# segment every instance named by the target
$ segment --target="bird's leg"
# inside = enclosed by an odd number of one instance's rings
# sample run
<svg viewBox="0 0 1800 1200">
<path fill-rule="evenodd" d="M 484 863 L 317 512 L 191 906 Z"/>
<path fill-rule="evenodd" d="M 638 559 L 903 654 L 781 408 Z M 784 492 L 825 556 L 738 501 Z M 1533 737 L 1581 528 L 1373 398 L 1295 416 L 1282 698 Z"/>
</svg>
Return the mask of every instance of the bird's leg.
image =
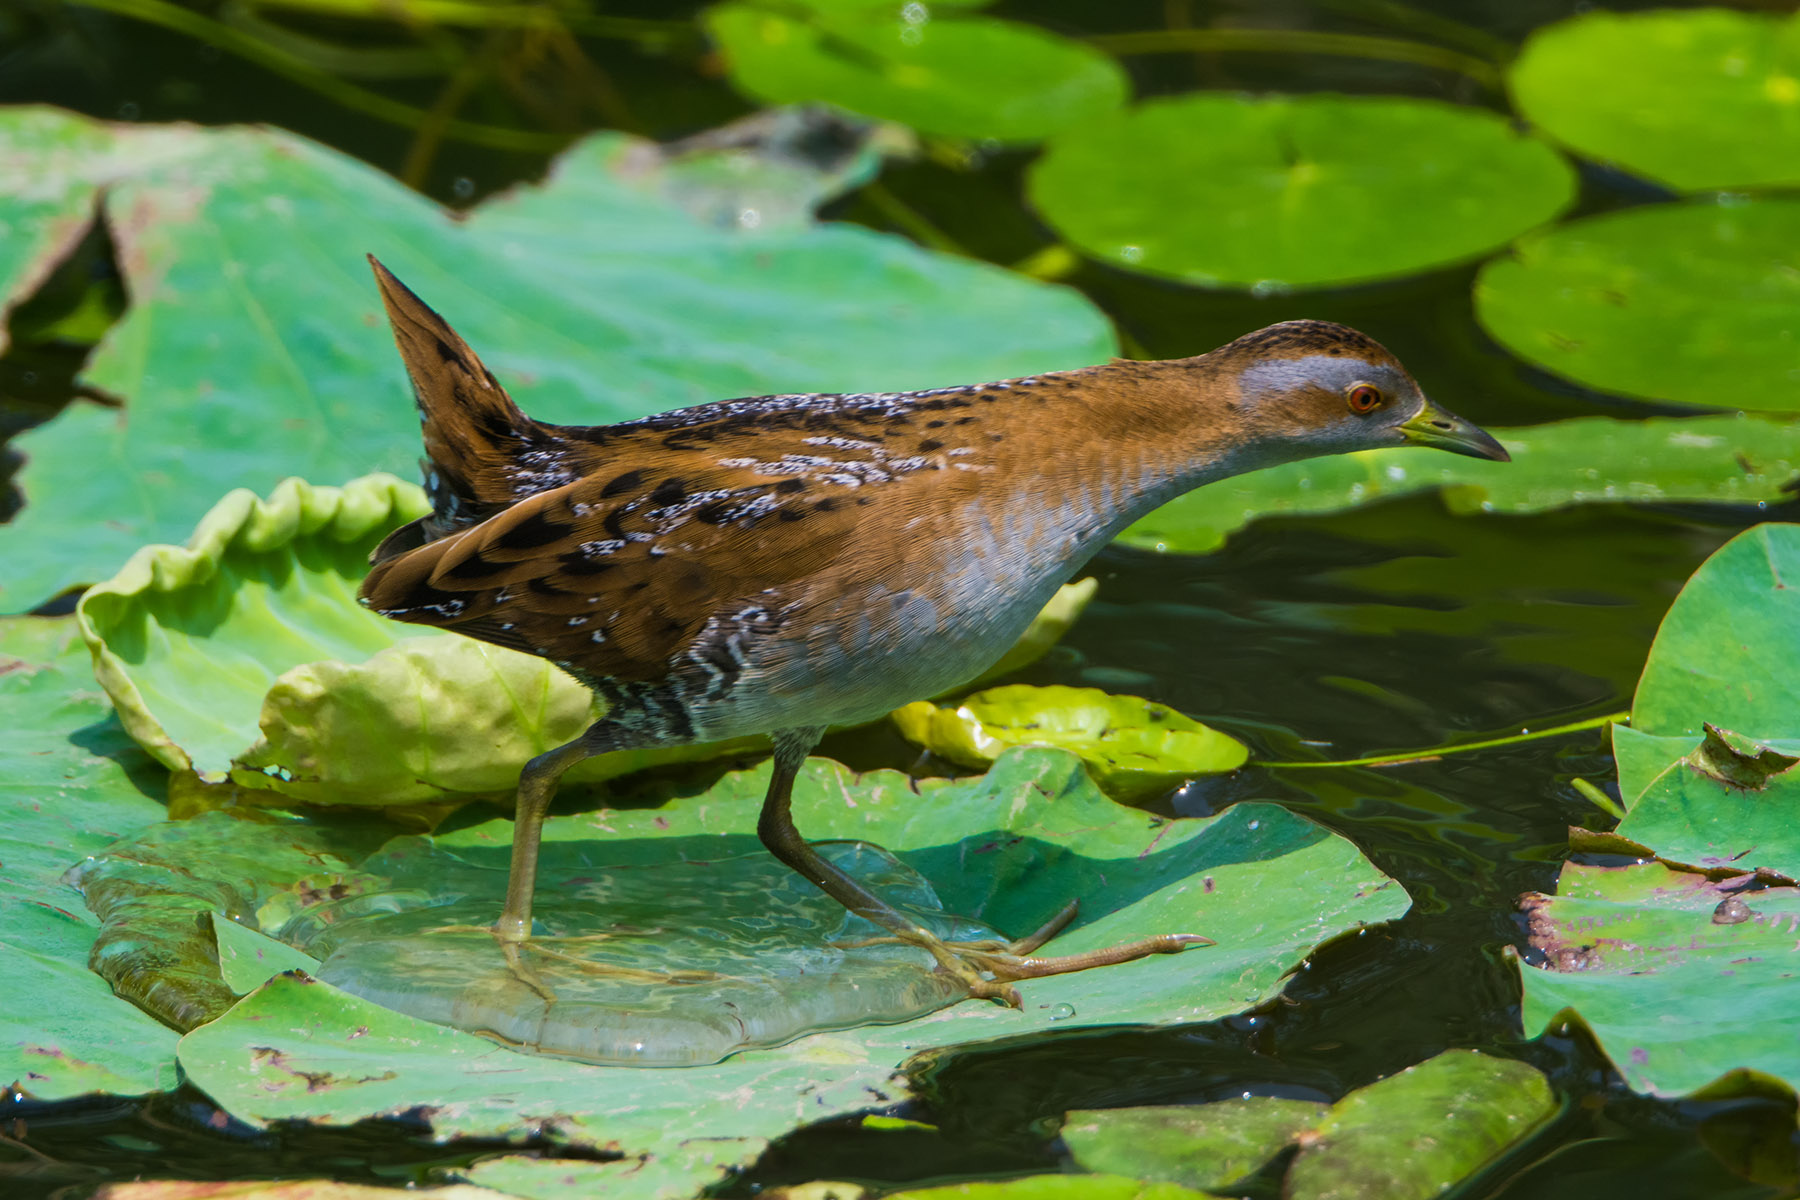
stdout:
<svg viewBox="0 0 1800 1200">
<path fill-rule="evenodd" d="M 1020 1007 L 1021 1001 L 1011 981 L 1060 974 L 1130 961 L 1155 953 L 1173 953 L 1211 940 L 1195 934 L 1163 935 L 1104 949 L 1066 956 L 1036 957 L 1033 952 L 1063 928 L 1075 916 L 1075 903 L 1068 905 L 1040 930 L 1017 942 L 952 942 L 939 938 L 835 866 L 805 842 L 791 819 L 791 793 L 799 768 L 824 731 L 815 727 L 782 731 L 776 734 L 772 777 L 759 818 L 758 837 L 775 856 L 853 912 L 891 931 L 899 940 L 917 945 L 931 953 L 943 970 L 962 981 L 973 995 Z"/>
<path fill-rule="evenodd" d="M 566 771 L 592 754 L 588 732 L 529 761 L 521 772 L 517 793 L 508 882 L 502 913 L 491 928 L 514 975 L 547 1001 L 555 1002 L 555 993 L 522 958 L 522 947 L 530 940 L 533 924 L 532 909 L 543 820 L 555 795 L 558 782 Z"/>
<path fill-rule="evenodd" d="M 596 963 L 544 943 L 553 941 L 564 944 L 602 942 L 621 935 L 611 932 L 532 939 L 533 903 L 543 820 L 554 797 L 558 782 L 567 770 L 589 757 L 623 747 L 618 728 L 603 721 L 589 728 L 581 737 L 532 759 L 522 770 L 518 786 L 508 885 L 502 913 L 492 926 L 447 925 L 436 928 L 437 933 L 489 931 L 500 944 L 512 974 L 551 1004 L 557 1000 L 555 992 L 522 957 L 525 950 L 570 964 L 573 969 L 627 983 L 653 984 L 710 982 L 723 977 L 711 971 L 652 971 Z M 641 935 L 661 932 L 654 929 L 637 932 Z"/>
</svg>

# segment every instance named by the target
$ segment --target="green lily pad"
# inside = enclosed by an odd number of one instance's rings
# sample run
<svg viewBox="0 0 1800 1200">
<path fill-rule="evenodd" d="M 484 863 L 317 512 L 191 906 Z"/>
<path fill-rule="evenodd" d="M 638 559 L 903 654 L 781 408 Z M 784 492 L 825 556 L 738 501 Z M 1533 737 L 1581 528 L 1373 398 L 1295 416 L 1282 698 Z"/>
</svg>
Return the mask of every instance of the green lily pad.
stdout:
<svg viewBox="0 0 1800 1200">
<path fill-rule="evenodd" d="M 1784 749 L 1783 742 L 1800 738 L 1800 586 L 1800 526 L 1768 522 L 1741 533 L 1710 557 L 1683 587 L 1660 626 L 1633 703 L 1632 728 L 1639 733 L 1662 736 L 1700 737 L 1706 722 Z"/>
<path fill-rule="evenodd" d="M 1037 1175 L 999 1181 L 975 1181 L 906 1190 L 888 1193 L 886 1200 L 1194 1200 L 1212 1195 L 1167 1183 L 1148 1182 L 1117 1175 Z"/>
<path fill-rule="evenodd" d="M 7 605 L 26 608 L 69 586 L 107 578 L 139 545 L 182 538 L 213 498 L 238 485 L 266 494 L 288 475 L 334 484 L 378 469 L 412 474 L 419 452 L 416 415 L 361 254 L 374 250 L 473 343 L 527 411 L 548 420 L 593 425 L 718 398 L 771 392 L 906 389 L 1001 378 L 1101 361 L 1114 349 L 1106 319 L 1076 293 L 850 225 L 791 220 L 717 222 L 716 205 L 699 194 L 691 155 L 674 163 L 653 145 L 613 133 L 594 136 L 564 154 L 544 185 L 513 190 L 455 217 L 366 166 L 279 130 L 101 125 L 68 114 L 14 109 L 0 112 L 0 160 L 57 204 L 0 195 L 0 219 L 48 255 L 43 223 L 106 214 L 132 303 L 95 353 L 81 381 L 125 401 L 127 415 L 83 400 L 17 440 L 26 508 L 0 534 L 0 582 Z M 43 270 L 43 256 L 13 276 L 23 282 Z"/>
<path fill-rule="evenodd" d="M 901 122 L 927 134 L 1015 142 L 1036 141 L 1066 127 L 1116 109 L 1128 99 L 1129 85 L 1121 66 L 1107 54 L 1033 26 L 990 18 L 947 15 L 917 4 L 809 5 L 799 8 L 751 1 L 716 5 L 703 15 L 704 26 L 722 51 L 733 84 L 757 100 L 770 103 L 825 101 L 871 117 Z"/>
<path fill-rule="evenodd" d="M 1481 256 L 1560 213 L 1574 198 L 1575 176 L 1549 146 L 1515 132 L 1499 114 L 1415 99 L 1328 95 L 1252 97 L 1214 92 L 1156 101 L 1075 127 L 1054 140 L 1029 175 L 1030 202 L 1063 237 L 1087 254 L 1128 269 L 1208 287 L 1305 288 L 1399 277 Z"/>
<path fill-rule="evenodd" d="M 1702 745 L 1665 768 L 1634 801 L 1613 835 L 1650 848 L 1664 861 L 1704 871 L 1769 872 L 1800 881 L 1800 779 L 1792 757 L 1762 746 L 1754 756 L 1733 752 L 1718 735 L 1709 733 Z M 1754 784 L 1745 779 L 1767 755 L 1787 764 Z"/>
<path fill-rule="evenodd" d="M 880 934 L 771 858 L 752 835 L 768 765 L 662 807 L 553 819 L 546 827 L 536 917 L 548 939 L 528 961 L 557 996 L 553 1004 L 513 976 L 486 930 L 504 895 L 511 824 L 500 820 L 434 839 L 402 836 L 369 856 L 379 827 L 352 818 L 244 821 L 225 811 L 153 827 L 84 864 L 78 882 L 108 927 L 95 963 L 119 990 L 184 1029 L 223 1012 L 219 960 L 246 924 L 320 961 L 314 976 L 390 1007 L 567 1057 L 630 1064 L 710 1062 L 748 1047 L 781 1044 L 811 1030 L 911 1020 L 965 995 L 923 952 L 899 944 L 852 945 Z M 1324 832 L 1267 805 L 1241 806 L 1214 820 L 1163 822 L 1106 801 L 1067 755 L 1043 751 L 1011 753 L 980 779 L 915 783 L 892 771 L 855 777 L 824 759 L 811 762 L 795 798 L 796 819 L 809 836 L 850 840 L 827 851 L 948 939 L 977 940 L 1030 933 L 1078 895 L 1087 911 L 1047 952 L 1075 952 L 1218 921 L 1234 897 L 1246 904 L 1260 872 L 1302 870 Z M 1026 995 L 1057 991 L 1063 1025 L 1193 1019 L 1199 1005 L 1240 1003 L 1246 963 L 1237 951 L 1207 957 L 1196 951 L 1140 968 L 1130 993 L 1112 992 L 1092 973 L 1030 983 Z M 1233 925 L 1229 942 L 1259 942 L 1270 969 L 1341 907 L 1391 906 L 1375 894 L 1390 886 L 1353 865 L 1351 876 L 1282 885 L 1298 906 L 1251 929 Z M 198 915 L 214 914 L 217 947 Z M 267 956 L 265 975 L 288 964 Z"/>
<path fill-rule="evenodd" d="M 1009 685 L 978 692 L 949 707 L 921 700 L 893 712 L 892 719 L 905 738 L 959 765 L 985 769 L 1009 746 L 1048 745 L 1075 751 L 1106 794 L 1128 801 L 1166 790 L 1198 776 L 1230 772 L 1245 764 L 1249 752 L 1240 742 L 1165 705 L 1133 697 L 1111 695 L 1099 689 L 1050 686 Z"/>
<path fill-rule="evenodd" d="M 1564 866 L 1555 896 L 1527 896 L 1532 947 L 1546 958 L 1544 967 L 1522 965 L 1524 1029 L 1533 1036 L 1560 1022 L 1572 1009 L 1590 1029 L 1631 1088 L 1661 1096 L 1693 1092 L 1737 1068 L 1749 1067 L 1800 1088 L 1800 1046 L 1792 1036 L 1793 1013 L 1800 1002 L 1800 953 L 1795 950 L 1795 931 L 1800 928 L 1800 890 L 1782 887 L 1735 895 L 1700 875 L 1652 863 L 1621 868 Z M 1736 920 L 1730 906 L 1735 900 L 1744 915 Z"/>
<path fill-rule="evenodd" d="M 653 1155 L 641 1155 L 607 1161 L 545 1158 L 532 1155 L 504 1155 L 482 1160 L 456 1174 L 476 1186 L 490 1188 L 520 1200 L 585 1200 L 590 1197 L 623 1198 L 630 1200 L 690 1200 L 731 1168 L 755 1160 L 767 1145 L 766 1140 L 696 1137 Z"/>
<path fill-rule="evenodd" d="M 1786 412 L 1800 411 L 1800 333 L 1793 318 L 1800 301 L 1800 200 L 1739 199 L 1638 207 L 1576 221 L 1520 239 L 1512 254 L 1485 265 L 1475 283 L 1476 315 L 1490 334 L 1514 353 L 1565 377 L 1598 390 L 1680 404 Z"/>
<path fill-rule="evenodd" d="M 1519 111 L 1547 134 L 1577 152 L 1685 191 L 1790 186 L 1800 182 L 1800 17 L 1712 8 L 1626 13 L 1595 11 L 1539 29 L 1530 37 L 1508 73 L 1511 92 Z"/>
<path fill-rule="evenodd" d="M 76 610 L 100 679 L 132 736 L 168 767 L 309 803 L 387 807 L 508 794 L 529 758 L 572 739 L 600 715 L 593 693 L 541 658 L 384 619 L 358 606 L 353 598 L 370 550 L 389 530 L 427 510 L 421 488 L 378 474 L 333 489 L 288 479 L 264 502 L 245 490 L 229 494 L 203 518 L 186 546 L 144 547 L 114 578 L 87 590 Z M 760 749 L 760 738 L 699 746 L 627 751 L 590 758 L 567 775 L 571 783 L 604 781 L 650 766 Z M 1045 652 L 1072 623 L 1096 585 L 1084 581 L 1061 588 L 1014 648 L 983 676 L 1021 666 Z"/>
<path fill-rule="evenodd" d="M 1077 1164 L 1086 1170 L 1104 1173 L 1127 1173 L 1197 1188 L 1228 1188 L 1255 1172 L 1330 1111 L 1325 1103 L 1270 1097 L 1248 1097 L 1200 1105 L 1143 1107 L 1069 1112 L 1059 1133 Z"/>
<path fill-rule="evenodd" d="M 0 622 L 0 787 L 0 864 L 4 864 L 7 891 L 0 898 L 0 948 L 7 965 L 7 1020 L 0 1038 L 0 1088 L 11 1086 L 37 1100 L 58 1100 L 93 1092 L 141 1093 L 175 1087 L 174 1034 L 114 994 L 85 964 L 99 928 L 74 889 L 61 880 L 67 869 L 122 835 L 164 816 L 159 770 L 112 720 L 103 696 L 96 689 L 72 618 L 15 618 Z"/>
<path fill-rule="evenodd" d="M 714 1065 L 667 1071 L 592 1065 L 514 1053 L 477 1037 L 396 1013 L 319 981 L 279 975 L 217 1019 L 186 1034 L 179 1049 L 186 1076 L 235 1114 L 253 1122 L 293 1119 L 341 1123 L 430 1103 L 427 1115 L 438 1135 L 495 1135 L 527 1124 L 562 1142 L 652 1156 L 675 1154 L 696 1129 L 716 1138 L 768 1139 L 798 1123 L 894 1102 L 894 1068 L 916 1051 L 1037 1031 L 1119 1023 L 1160 1024 L 1208 1019 L 1268 999 L 1287 971 L 1321 939 L 1404 911 L 1407 898 L 1341 839 L 1275 805 L 1241 804 L 1212 819 L 1168 821 L 1106 801 L 1066 751 L 1009 751 L 984 777 L 917 784 L 890 770 L 856 777 L 827 760 L 809 760 L 795 795 L 796 819 L 810 838 L 875 841 L 931 884 L 944 908 L 1015 936 L 1041 924 L 1072 894 L 1084 900 L 1078 923 L 1051 943 L 1051 952 L 1078 952 L 1197 922 L 1221 936 L 1219 945 L 1099 970 L 1024 982 L 1022 1012 L 972 1000 L 906 1023 L 810 1034 L 779 1049 L 749 1049 Z M 722 881 L 747 863 L 767 767 L 728 775 L 704 793 L 657 808 L 553 818 L 547 825 L 546 862 L 710 863 Z M 511 823 L 494 821 L 432 839 L 436 848 L 489 875 L 479 907 L 485 916 L 497 907 Z M 667 969 L 654 938 L 621 936 L 618 942 L 642 947 L 654 968 Z M 550 922 L 567 896 L 552 887 L 542 896 Z M 258 912 L 271 917 L 292 909 L 265 901 Z"/>
<path fill-rule="evenodd" d="M 1296 1142 L 1300 1151 L 1287 1169 L 1282 1195 L 1297 1200 L 1368 1197 L 1372 1200 L 1429 1200 L 1491 1165 L 1549 1121 L 1560 1109 L 1544 1076 L 1526 1064 L 1455 1049 L 1352 1092 L 1332 1106 L 1263 1096 L 1201 1105 L 1071 1112 L 1061 1133 L 1080 1166 L 1101 1171 L 1130 1170 L 1138 1176 L 1205 1188 L 1230 1189 Z"/>
<path fill-rule="evenodd" d="M 1760 883 L 1800 877 L 1800 785 L 1793 757 L 1800 752 L 1793 677 L 1800 655 L 1790 579 L 1800 579 L 1800 526 L 1767 524 L 1737 535 L 1696 571 L 1663 620 L 1639 685 L 1631 729 L 1618 731 L 1621 789 L 1629 811 L 1613 834 L 1583 840 L 1594 848 L 1655 855 L 1660 860 L 1617 869 L 1568 864 L 1553 896 L 1527 896 L 1532 945 L 1545 959 L 1542 967 L 1522 966 L 1526 1031 L 1539 1032 L 1573 1008 L 1635 1088 L 1662 1094 L 1688 1093 L 1738 1068 L 1751 1068 L 1800 1086 L 1800 1058 L 1791 1036 L 1791 1014 L 1800 1003 L 1800 890 L 1786 886 L 1743 888 L 1753 871 Z"/>
<path fill-rule="evenodd" d="M 1437 488 L 1451 512 L 1535 513 L 1586 503 L 1708 501 L 1735 504 L 1768 504 L 1787 498 L 1782 489 L 1800 475 L 1800 424 L 1754 416 L 1627 420 L 1584 418 L 1498 432 L 1514 461 L 1502 464 L 1408 448 L 1355 452 L 1267 469 L 1207 485 L 1158 509 L 1122 532 L 1120 542 L 1146 549 L 1198 553 L 1215 550 L 1229 534 L 1261 516 L 1330 512 Z"/>
</svg>

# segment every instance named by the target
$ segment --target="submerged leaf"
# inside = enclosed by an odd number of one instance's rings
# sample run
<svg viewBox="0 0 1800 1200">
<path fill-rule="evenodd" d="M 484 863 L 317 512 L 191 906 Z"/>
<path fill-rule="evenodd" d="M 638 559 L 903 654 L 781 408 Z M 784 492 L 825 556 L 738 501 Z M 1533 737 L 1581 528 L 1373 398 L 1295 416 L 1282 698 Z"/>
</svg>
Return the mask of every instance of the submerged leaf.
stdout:
<svg viewBox="0 0 1800 1200">
<path fill-rule="evenodd" d="M 892 714 L 898 729 L 909 740 L 959 765 L 984 769 L 1010 746 L 1054 745 L 1078 753 L 1103 791 L 1122 800 L 1133 800 L 1171 788 L 1197 776 L 1230 772 L 1245 764 L 1249 752 L 1240 742 L 1165 705 L 1134 697 L 1112 695 L 1095 688 L 1012 685 L 978 692 L 947 708 L 923 701 L 908 705 Z"/>
<path fill-rule="evenodd" d="M 1401 97 L 1315 95 L 1262 97 L 1205 92 L 1147 102 L 1131 110 L 1085 123 L 1056 138 L 1029 174 L 1029 198 L 1048 223 L 1079 249 L 1112 265 L 1206 287 L 1316 288 L 1405 275 L 1483 255 L 1557 214 L 1574 198 L 1574 173 L 1556 152 L 1487 111 Z"/>
</svg>

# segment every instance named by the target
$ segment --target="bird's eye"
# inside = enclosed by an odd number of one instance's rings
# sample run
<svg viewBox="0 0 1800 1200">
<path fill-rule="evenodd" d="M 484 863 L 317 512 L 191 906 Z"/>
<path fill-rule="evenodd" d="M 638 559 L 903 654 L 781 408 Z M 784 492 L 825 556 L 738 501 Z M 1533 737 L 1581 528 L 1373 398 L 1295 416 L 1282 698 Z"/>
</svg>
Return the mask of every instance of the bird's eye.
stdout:
<svg viewBox="0 0 1800 1200">
<path fill-rule="evenodd" d="M 1378 388 L 1370 384 L 1360 383 L 1350 387 L 1346 394 L 1348 406 L 1352 412 L 1359 414 L 1368 414 L 1381 406 L 1386 399 Z"/>
</svg>

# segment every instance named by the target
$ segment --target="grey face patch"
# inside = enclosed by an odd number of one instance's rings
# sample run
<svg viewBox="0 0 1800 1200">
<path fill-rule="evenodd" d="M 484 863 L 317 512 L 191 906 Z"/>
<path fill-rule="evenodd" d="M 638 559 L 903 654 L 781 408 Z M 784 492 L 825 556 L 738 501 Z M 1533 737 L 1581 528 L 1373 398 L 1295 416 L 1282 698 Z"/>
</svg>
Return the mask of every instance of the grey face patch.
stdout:
<svg viewBox="0 0 1800 1200">
<path fill-rule="evenodd" d="M 1371 363 L 1363 359 L 1319 354 L 1292 359 L 1275 359 L 1254 364 L 1240 373 L 1239 382 L 1243 397 L 1253 402 L 1272 395 L 1300 392 L 1311 387 L 1338 394 L 1358 382 L 1372 383 L 1392 398 L 1407 399 L 1415 390 L 1403 374 L 1388 365 Z"/>
</svg>

